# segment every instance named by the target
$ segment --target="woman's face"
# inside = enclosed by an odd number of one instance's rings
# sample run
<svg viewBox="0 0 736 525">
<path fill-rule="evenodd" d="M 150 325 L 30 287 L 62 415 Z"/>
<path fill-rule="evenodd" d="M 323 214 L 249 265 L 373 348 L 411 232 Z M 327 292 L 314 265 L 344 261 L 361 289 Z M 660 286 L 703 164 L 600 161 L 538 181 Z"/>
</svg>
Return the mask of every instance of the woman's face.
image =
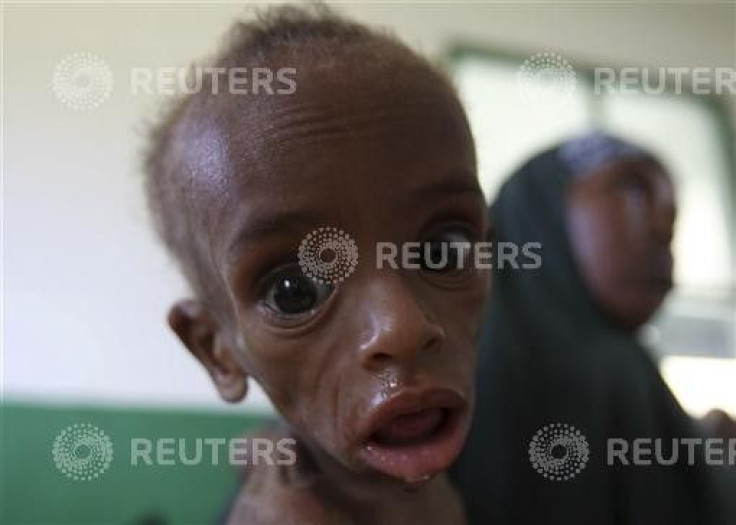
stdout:
<svg viewBox="0 0 736 525">
<path fill-rule="evenodd" d="M 673 260 L 670 248 L 676 211 L 674 188 L 670 175 L 656 162 L 650 159 L 616 161 L 578 178 L 569 188 L 567 207 L 567 227 L 573 254 L 583 279 L 594 299 L 607 316 L 627 330 L 635 330 L 649 320 L 672 286 Z"/>
</svg>

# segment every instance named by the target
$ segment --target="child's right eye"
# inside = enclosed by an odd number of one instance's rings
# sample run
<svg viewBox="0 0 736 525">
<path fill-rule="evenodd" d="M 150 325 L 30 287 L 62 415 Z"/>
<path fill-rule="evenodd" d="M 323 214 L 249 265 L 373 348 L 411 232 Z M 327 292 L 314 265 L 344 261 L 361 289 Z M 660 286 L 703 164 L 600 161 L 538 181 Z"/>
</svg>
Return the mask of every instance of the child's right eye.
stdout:
<svg viewBox="0 0 736 525">
<path fill-rule="evenodd" d="M 315 309 L 332 293 L 334 286 L 330 284 L 321 283 L 304 274 L 298 265 L 294 264 L 276 269 L 266 280 L 264 301 L 267 307 L 279 316 L 288 319 L 300 316 Z"/>
</svg>

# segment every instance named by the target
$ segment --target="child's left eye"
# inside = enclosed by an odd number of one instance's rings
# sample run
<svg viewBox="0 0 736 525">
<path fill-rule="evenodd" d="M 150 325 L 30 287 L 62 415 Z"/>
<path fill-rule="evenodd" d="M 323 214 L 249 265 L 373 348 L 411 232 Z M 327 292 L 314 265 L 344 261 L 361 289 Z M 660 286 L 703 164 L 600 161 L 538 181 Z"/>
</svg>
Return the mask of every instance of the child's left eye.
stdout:
<svg viewBox="0 0 736 525">
<path fill-rule="evenodd" d="M 475 236 L 461 228 L 451 228 L 437 233 L 422 243 L 422 267 L 424 271 L 436 273 L 454 273 L 461 272 L 472 264 L 471 257 L 472 243 Z"/>
<path fill-rule="evenodd" d="M 297 317 L 313 310 L 317 307 L 332 293 L 335 286 L 318 282 L 305 275 L 297 265 L 290 265 L 276 270 L 267 278 L 264 301 L 267 307 L 281 317 L 290 318 Z"/>
</svg>

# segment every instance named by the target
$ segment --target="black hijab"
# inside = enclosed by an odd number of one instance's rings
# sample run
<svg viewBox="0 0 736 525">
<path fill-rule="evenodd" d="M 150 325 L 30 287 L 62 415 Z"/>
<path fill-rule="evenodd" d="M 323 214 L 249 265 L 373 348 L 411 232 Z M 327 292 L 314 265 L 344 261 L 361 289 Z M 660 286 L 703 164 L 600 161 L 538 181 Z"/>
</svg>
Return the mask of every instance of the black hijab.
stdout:
<svg viewBox="0 0 736 525">
<path fill-rule="evenodd" d="M 667 388 L 647 351 L 629 334 L 610 324 L 589 295 L 573 261 L 565 226 L 565 193 L 577 170 L 591 167 L 573 160 L 596 158 L 576 155 L 575 148 L 586 148 L 586 142 L 576 142 L 544 152 L 525 164 L 504 184 L 490 211 L 496 242 L 541 243 L 542 266 L 538 269 L 495 269 L 478 360 L 476 411 L 466 446 L 450 474 L 464 498 L 469 522 L 480 524 L 619 524 L 664 525 L 713 523 L 705 478 L 700 468 L 679 464 L 671 467 L 606 465 L 606 439 L 661 438 L 664 444 L 695 435 L 694 427 Z M 541 471 L 553 475 L 571 476 L 566 480 L 549 480 L 530 462 L 530 443 L 535 434 L 552 435 L 555 429 L 563 431 L 563 443 L 574 457 L 568 466 L 586 464 L 580 472 L 553 468 Z M 617 154 L 641 152 L 623 142 L 599 137 L 599 143 L 624 147 Z M 575 429 L 584 436 L 588 449 L 576 438 Z"/>
</svg>

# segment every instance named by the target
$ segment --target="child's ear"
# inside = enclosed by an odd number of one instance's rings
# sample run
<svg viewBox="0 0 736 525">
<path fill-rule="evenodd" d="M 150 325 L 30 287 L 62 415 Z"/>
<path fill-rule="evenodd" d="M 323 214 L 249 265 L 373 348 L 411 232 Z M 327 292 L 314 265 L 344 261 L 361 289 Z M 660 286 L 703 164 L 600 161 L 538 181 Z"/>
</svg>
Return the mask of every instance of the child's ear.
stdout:
<svg viewBox="0 0 736 525">
<path fill-rule="evenodd" d="M 236 349 L 232 347 L 224 330 L 215 320 L 202 303 L 196 300 L 189 299 L 179 301 L 172 306 L 168 315 L 168 322 L 170 326 L 182 342 L 207 370 L 221 397 L 226 401 L 233 403 L 240 401 L 245 397 L 248 388 L 247 375 L 238 362 L 235 355 Z"/>
</svg>

